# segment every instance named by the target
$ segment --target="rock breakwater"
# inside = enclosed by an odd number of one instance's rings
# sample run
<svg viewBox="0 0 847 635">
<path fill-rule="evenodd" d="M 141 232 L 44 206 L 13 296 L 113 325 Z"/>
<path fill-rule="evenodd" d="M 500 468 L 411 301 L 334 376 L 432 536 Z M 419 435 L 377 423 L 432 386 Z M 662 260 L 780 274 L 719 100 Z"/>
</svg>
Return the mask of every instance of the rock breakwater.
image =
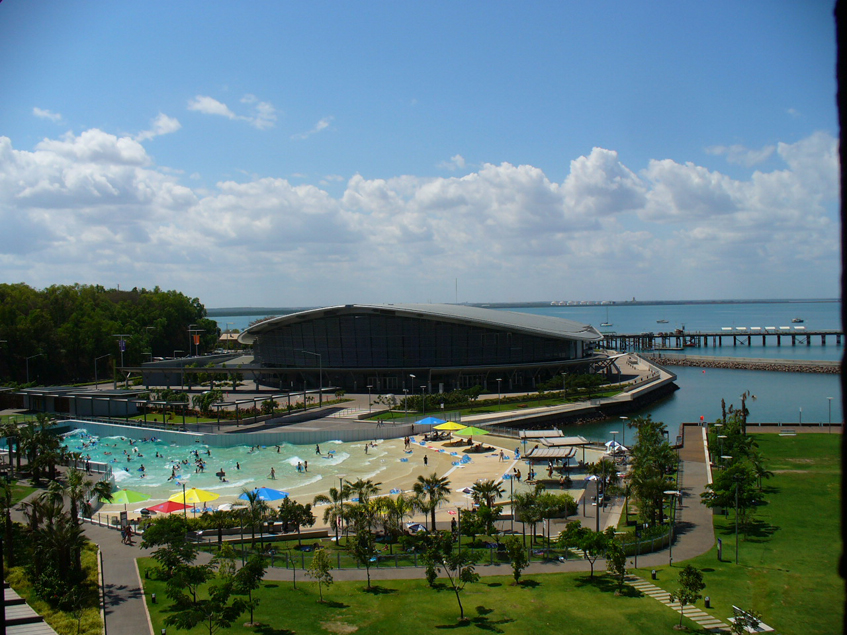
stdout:
<svg viewBox="0 0 847 635">
<path fill-rule="evenodd" d="M 723 358 L 688 356 L 642 355 L 647 359 L 662 366 L 679 366 L 722 369 L 747 370 L 762 370 L 778 372 L 792 372 L 838 374 L 842 373 L 840 363 L 823 361 L 770 360 L 733 358 L 729 359 Z"/>
</svg>

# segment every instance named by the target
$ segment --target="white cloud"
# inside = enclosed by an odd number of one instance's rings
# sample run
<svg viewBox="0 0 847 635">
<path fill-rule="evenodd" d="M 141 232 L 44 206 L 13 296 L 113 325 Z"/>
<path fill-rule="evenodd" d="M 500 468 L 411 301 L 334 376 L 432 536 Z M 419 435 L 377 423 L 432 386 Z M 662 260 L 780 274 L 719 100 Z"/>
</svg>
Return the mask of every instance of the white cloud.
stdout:
<svg viewBox="0 0 847 635">
<path fill-rule="evenodd" d="M 247 115 L 239 115 L 234 112 L 225 104 L 209 96 L 198 95 L 188 102 L 187 110 L 213 115 L 222 116 L 232 120 L 238 120 L 247 122 L 256 129 L 263 130 L 274 127 L 277 119 L 277 111 L 270 102 L 261 101 L 253 95 L 247 93 L 239 102 L 250 106 L 251 113 Z"/>
<path fill-rule="evenodd" d="M 438 164 L 436 167 L 453 171 L 464 169 L 466 165 L 465 159 L 459 154 L 452 156 L 448 161 L 444 161 Z"/>
<path fill-rule="evenodd" d="M 293 135 L 292 134 L 292 139 L 306 139 L 313 135 L 328 129 L 334 118 L 335 117 L 329 116 L 323 118 L 317 122 L 313 128 L 307 131 Z"/>
<path fill-rule="evenodd" d="M 304 305 L 326 302 L 452 300 L 452 281 L 458 277 L 468 299 L 538 299 L 576 295 L 630 296 L 651 288 L 655 297 L 721 295 L 722 284 L 741 275 L 751 295 L 830 295 L 836 287 L 839 246 L 834 206 L 838 199 L 838 141 L 823 132 L 791 144 L 779 143 L 774 156 L 783 169 L 752 172 L 748 179 L 735 179 L 692 163 L 655 160 L 638 173 L 625 166 L 613 150 L 598 148 L 571 161 L 569 173 L 561 183 L 550 180 L 540 168 L 531 165 L 487 164 L 461 177 L 427 178 L 405 175 L 387 179 L 350 178 L 338 197 L 315 185 L 295 185 L 282 178 L 245 177 L 247 182 L 223 181 L 212 187 L 182 185 L 180 171 L 157 167 L 138 140 L 93 129 L 40 142 L 32 151 L 15 150 L 9 138 L 0 137 L 0 223 L 11 230 L 0 234 L 0 262 L 7 278 L 41 286 L 62 282 L 103 282 L 103 272 L 142 284 L 184 289 L 210 305 L 239 304 L 249 289 L 262 289 L 269 303 Z"/>
<path fill-rule="evenodd" d="M 169 134 L 178 131 L 182 127 L 179 121 L 175 118 L 170 117 L 161 112 L 151 123 L 151 128 L 136 135 L 135 140 L 142 141 L 154 138 L 154 137 Z"/>
<path fill-rule="evenodd" d="M 772 144 L 759 149 L 749 149 L 742 145 L 737 144 L 730 146 L 711 146 L 705 149 L 707 153 L 715 155 L 725 155 L 728 162 L 734 164 L 742 165 L 748 168 L 763 162 L 771 157 L 776 148 Z"/>
<path fill-rule="evenodd" d="M 60 123 L 62 120 L 62 115 L 58 113 L 55 113 L 49 110 L 35 107 L 33 109 L 33 115 L 40 118 L 48 119 L 56 123 Z"/>
<path fill-rule="evenodd" d="M 223 116 L 230 119 L 237 119 L 237 116 L 223 103 L 211 97 L 199 95 L 188 102 L 188 110 L 200 112 L 206 114 Z"/>
</svg>

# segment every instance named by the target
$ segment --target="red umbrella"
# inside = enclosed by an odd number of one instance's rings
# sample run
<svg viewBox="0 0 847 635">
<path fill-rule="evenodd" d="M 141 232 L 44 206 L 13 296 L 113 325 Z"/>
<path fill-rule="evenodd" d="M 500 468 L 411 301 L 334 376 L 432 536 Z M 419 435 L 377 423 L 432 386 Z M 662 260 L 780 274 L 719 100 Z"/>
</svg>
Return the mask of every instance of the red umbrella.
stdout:
<svg viewBox="0 0 847 635">
<path fill-rule="evenodd" d="M 180 503 L 172 501 L 165 501 L 165 502 L 146 508 L 152 511 L 164 513 L 169 513 L 186 509 L 191 506 Z"/>
</svg>

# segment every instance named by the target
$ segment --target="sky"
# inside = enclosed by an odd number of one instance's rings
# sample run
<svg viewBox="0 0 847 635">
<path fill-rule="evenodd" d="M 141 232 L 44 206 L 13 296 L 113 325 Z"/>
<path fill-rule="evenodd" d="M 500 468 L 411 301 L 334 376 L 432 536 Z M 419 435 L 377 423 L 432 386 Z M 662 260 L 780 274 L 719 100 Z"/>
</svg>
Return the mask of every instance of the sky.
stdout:
<svg viewBox="0 0 847 635">
<path fill-rule="evenodd" d="M 761 1 L 451 2 L 125 2 L 0 0 L 0 283 L 71 284 L 177 289 L 210 307 L 307 306 L 364 303 L 830 298 L 839 296 L 838 142 L 833 1 Z"/>
</svg>

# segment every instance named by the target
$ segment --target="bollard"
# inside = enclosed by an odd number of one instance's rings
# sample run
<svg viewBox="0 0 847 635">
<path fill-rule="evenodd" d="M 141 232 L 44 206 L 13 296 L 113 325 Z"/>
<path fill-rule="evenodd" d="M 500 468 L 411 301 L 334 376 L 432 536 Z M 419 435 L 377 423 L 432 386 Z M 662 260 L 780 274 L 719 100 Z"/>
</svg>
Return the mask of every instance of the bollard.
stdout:
<svg viewBox="0 0 847 635">
<path fill-rule="evenodd" d="M 704 598 L 705 608 L 709 609 L 712 608 L 711 605 L 711 601 L 710 596 L 707 596 Z"/>
<path fill-rule="evenodd" d="M 654 580 L 658 579 L 657 578 L 657 573 L 655 569 L 654 568 L 651 572 L 651 578 Z"/>
<path fill-rule="evenodd" d="M 156 594 L 152 592 L 151 597 L 151 602 L 154 604 L 158 603 L 157 602 Z"/>
</svg>

